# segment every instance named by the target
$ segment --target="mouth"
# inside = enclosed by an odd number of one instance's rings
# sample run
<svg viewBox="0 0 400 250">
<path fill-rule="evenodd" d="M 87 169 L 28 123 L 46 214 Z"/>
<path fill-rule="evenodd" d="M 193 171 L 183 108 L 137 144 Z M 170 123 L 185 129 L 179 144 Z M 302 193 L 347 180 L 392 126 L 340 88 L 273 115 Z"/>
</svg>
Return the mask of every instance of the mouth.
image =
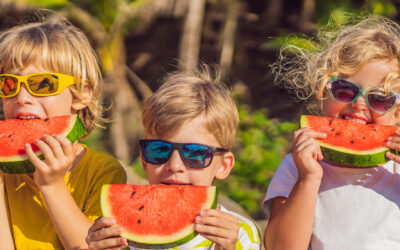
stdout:
<svg viewBox="0 0 400 250">
<path fill-rule="evenodd" d="M 356 122 L 360 123 L 365 125 L 370 123 L 371 122 L 366 119 L 366 118 L 353 114 L 346 114 L 342 116 L 342 119 Z"/>
<path fill-rule="evenodd" d="M 170 185 L 192 185 L 189 183 L 177 180 L 167 180 L 162 182 L 161 183 L 161 184 Z"/>
<path fill-rule="evenodd" d="M 36 115 L 28 113 L 18 113 L 15 117 L 15 119 L 27 120 L 34 119 L 40 119 L 40 117 Z"/>
</svg>

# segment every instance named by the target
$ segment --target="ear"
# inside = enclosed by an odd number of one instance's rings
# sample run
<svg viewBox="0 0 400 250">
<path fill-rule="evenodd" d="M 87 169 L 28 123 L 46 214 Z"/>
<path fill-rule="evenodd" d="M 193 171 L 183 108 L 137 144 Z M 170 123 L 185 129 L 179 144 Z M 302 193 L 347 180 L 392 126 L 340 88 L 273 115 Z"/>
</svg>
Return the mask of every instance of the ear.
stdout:
<svg viewBox="0 0 400 250">
<path fill-rule="evenodd" d="M 232 152 L 226 152 L 228 153 L 224 153 L 223 158 L 221 161 L 221 164 L 217 170 L 215 177 L 217 179 L 224 179 L 228 177 L 234 165 L 235 161 L 234 156 Z"/>
<path fill-rule="evenodd" d="M 140 149 L 140 156 L 142 167 L 145 173 L 147 171 L 147 167 L 146 164 L 147 164 L 143 157 L 142 151 Z"/>
<path fill-rule="evenodd" d="M 82 93 L 81 91 L 82 98 L 83 99 L 81 99 L 74 97 L 72 103 L 72 109 L 76 111 L 81 110 L 87 107 L 91 100 L 93 96 L 93 90 L 89 87 L 90 86 L 86 83 L 83 88 Z"/>
</svg>

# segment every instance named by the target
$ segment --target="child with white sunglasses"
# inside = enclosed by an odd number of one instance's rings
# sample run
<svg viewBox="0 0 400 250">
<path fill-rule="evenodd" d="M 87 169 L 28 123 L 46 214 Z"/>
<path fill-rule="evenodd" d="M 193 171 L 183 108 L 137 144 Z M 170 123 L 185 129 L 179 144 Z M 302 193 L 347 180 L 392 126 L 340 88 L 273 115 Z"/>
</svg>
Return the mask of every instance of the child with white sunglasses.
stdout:
<svg viewBox="0 0 400 250">
<path fill-rule="evenodd" d="M 400 157 L 390 152 L 385 155 L 391 160 L 381 166 L 374 166 L 363 168 L 356 168 L 349 166 L 337 165 L 324 161 L 319 144 L 314 140 L 327 136 L 308 128 L 301 128 L 294 132 L 292 152 L 283 159 L 270 184 L 263 205 L 270 217 L 265 236 L 265 244 L 268 249 L 400 249 L 400 235 L 398 231 L 400 227 Z M 299 91 L 299 96 L 315 95 L 323 116 L 355 121 L 365 124 L 397 125 L 400 117 L 399 101 L 400 81 L 399 75 L 400 67 L 400 27 L 388 19 L 376 17 L 368 17 L 358 23 L 338 30 L 335 36 L 330 33 L 322 37 L 319 49 L 312 51 L 302 51 L 292 58 L 293 65 L 284 58 L 275 64 L 277 71 L 284 70 L 287 74 L 277 74 L 277 81 L 282 80 Z M 395 136 L 389 139 L 387 146 L 395 150 L 400 150 L 400 136 Z M 311 89 L 310 95 L 303 91 Z"/>
<path fill-rule="evenodd" d="M 99 201 L 102 184 L 126 183 L 126 173 L 117 160 L 108 155 L 96 152 L 82 144 L 72 143 L 63 135 L 46 135 L 34 143 L 44 155 L 45 160 L 40 160 L 33 151 L 31 145 L 25 145 L 25 150 L 36 171 L 32 174 L 0 174 L 0 235 L 1 249 L 87 249 L 85 236 L 93 221 L 102 215 Z M 0 33 L 0 95 L 6 119 L 43 119 L 59 116 L 77 114 L 83 123 L 88 135 L 94 128 L 101 115 L 100 92 L 102 78 L 97 58 L 86 37 L 82 32 L 65 20 L 58 17 L 39 22 L 18 26 Z"/>
</svg>

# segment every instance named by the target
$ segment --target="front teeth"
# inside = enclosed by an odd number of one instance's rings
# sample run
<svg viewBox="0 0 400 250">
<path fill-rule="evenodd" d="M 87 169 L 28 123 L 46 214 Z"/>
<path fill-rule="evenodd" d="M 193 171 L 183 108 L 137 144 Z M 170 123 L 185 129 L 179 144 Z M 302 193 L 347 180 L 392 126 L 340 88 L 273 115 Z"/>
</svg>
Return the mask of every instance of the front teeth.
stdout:
<svg viewBox="0 0 400 250">
<path fill-rule="evenodd" d="M 343 118 L 346 120 L 357 122 L 362 124 L 366 124 L 368 123 L 364 120 L 352 117 L 347 117 L 347 116 Z"/>
<path fill-rule="evenodd" d="M 33 116 L 20 116 L 17 118 L 24 120 L 35 119 L 39 119 L 37 117 Z"/>
</svg>

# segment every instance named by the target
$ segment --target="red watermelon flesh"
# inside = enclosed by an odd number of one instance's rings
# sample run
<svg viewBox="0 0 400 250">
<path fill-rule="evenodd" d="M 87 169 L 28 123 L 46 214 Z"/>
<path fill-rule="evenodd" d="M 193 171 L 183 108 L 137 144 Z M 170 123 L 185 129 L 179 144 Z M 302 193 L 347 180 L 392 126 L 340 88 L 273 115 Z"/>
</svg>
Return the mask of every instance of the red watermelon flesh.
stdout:
<svg viewBox="0 0 400 250">
<path fill-rule="evenodd" d="M 180 245 L 192 239 L 196 234 L 194 230 L 194 225 L 195 219 L 199 214 L 202 209 L 216 207 L 216 192 L 215 187 L 211 187 L 188 185 L 146 185 L 142 186 L 125 184 L 115 184 L 113 185 L 104 185 L 102 191 L 102 210 L 104 216 L 111 217 L 115 219 L 118 226 L 122 227 L 124 232 L 121 235 L 129 239 L 133 245 L 145 248 L 166 248 Z"/>
<path fill-rule="evenodd" d="M 24 148 L 26 143 L 31 144 L 33 151 L 40 155 L 42 154 L 34 144 L 33 144 L 35 140 L 40 139 L 45 135 L 61 134 L 67 137 L 72 143 L 84 135 L 86 132 L 84 127 L 76 114 L 71 116 L 64 116 L 41 119 L 29 119 L 25 120 L 19 119 L 9 119 L 0 121 L 0 171 L 7 173 L 28 173 L 34 171 L 34 167 L 27 159 L 26 153 Z"/>
<path fill-rule="evenodd" d="M 352 166 L 372 166 L 382 164 L 389 160 L 385 157 L 385 153 L 390 150 L 385 146 L 389 137 L 395 136 L 395 132 L 398 128 L 394 126 L 371 124 L 362 124 L 357 122 L 346 120 L 315 116 L 303 115 L 301 118 L 301 127 L 308 127 L 316 131 L 328 134 L 326 138 L 317 140 L 321 147 L 325 160 Z"/>
</svg>

